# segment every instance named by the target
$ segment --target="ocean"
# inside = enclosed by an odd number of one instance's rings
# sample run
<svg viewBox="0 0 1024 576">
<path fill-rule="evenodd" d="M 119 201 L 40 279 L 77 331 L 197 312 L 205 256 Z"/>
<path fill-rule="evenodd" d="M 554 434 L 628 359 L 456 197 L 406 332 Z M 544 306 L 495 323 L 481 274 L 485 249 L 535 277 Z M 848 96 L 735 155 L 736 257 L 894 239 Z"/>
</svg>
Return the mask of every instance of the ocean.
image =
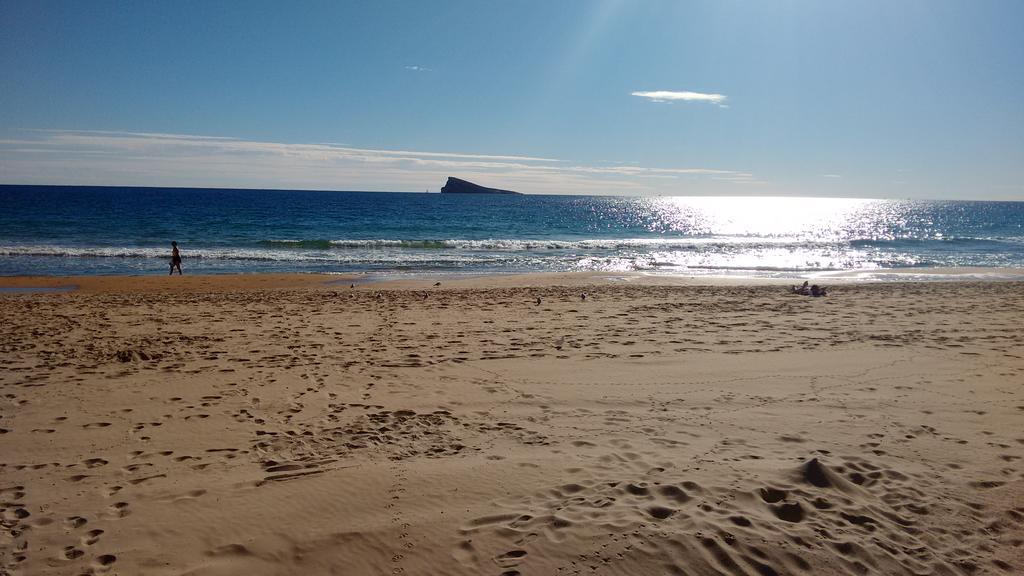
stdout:
<svg viewBox="0 0 1024 576">
<path fill-rule="evenodd" d="M 185 274 L 250 272 L 365 273 L 375 277 L 464 275 L 564 271 L 638 272 L 660 274 L 797 278 L 860 270 L 863 278 L 909 277 L 938 268 L 984 267 L 1013 276 L 1024 266 L 1024 202 L 919 201 L 811 198 L 759 198 L 446 195 L 434 193 L 404 193 L 106 187 L 0 186 L 0 275 L 167 274 L 171 240 L 180 244 Z"/>
</svg>

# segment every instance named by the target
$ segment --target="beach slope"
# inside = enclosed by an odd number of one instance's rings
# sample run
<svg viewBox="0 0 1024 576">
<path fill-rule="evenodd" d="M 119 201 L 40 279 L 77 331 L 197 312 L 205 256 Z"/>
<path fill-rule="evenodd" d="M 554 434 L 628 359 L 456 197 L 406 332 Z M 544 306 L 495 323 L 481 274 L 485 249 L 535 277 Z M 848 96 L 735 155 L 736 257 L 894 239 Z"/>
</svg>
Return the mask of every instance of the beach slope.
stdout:
<svg viewBox="0 0 1024 576">
<path fill-rule="evenodd" d="M 541 282 L 409 283 L 400 289 L 325 283 L 323 278 L 229 280 L 153 277 L 81 282 L 77 292 L 1 294 L 0 349 L 0 497 L 4 530 L 0 538 L 0 574 L 465 574 L 688 574 L 1019 574 L 1024 568 L 1024 284 L 924 283 L 836 286 L 827 298 L 796 297 L 777 286 L 664 286 L 610 283 L 567 286 Z"/>
</svg>

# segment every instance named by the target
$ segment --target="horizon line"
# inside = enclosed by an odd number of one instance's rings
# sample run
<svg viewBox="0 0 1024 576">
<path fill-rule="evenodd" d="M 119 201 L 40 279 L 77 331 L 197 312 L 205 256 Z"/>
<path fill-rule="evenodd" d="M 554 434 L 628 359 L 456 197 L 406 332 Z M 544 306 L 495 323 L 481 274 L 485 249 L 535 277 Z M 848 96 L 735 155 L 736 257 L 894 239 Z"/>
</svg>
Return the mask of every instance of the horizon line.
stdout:
<svg viewBox="0 0 1024 576">
<path fill-rule="evenodd" d="M 229 187 L 219 186 L 156 186 L 150 185 L 54 184 L 0 183 L 0 188 L 21 187 L 50 188 L 89 188 L 130 189 L 137 188 L 159 190 L 202 190 L 289 192 L 393 194 L 420 194 L 441 195 L 441 191 L 387 190 L 351 190 L 329 189 Z M 934 202 L 1024 202 L 1024 200 L 1000 199 L 958 199 L 852 196 L 821 196 L 793 195 L 731 194 L 727 195 L 699 194 L 684 195 L 670 194 L 569 194 L 528 193 L 524 192 L 516 196 L 577 196 L 639 198 L 769 198 L 789 199 L 798 198 L 885 201 Z M 448 194 L 452 196 L 462 196 L 474 194 Z M 486 192 L 478 195 L 493 196 Z"/>
</svg>

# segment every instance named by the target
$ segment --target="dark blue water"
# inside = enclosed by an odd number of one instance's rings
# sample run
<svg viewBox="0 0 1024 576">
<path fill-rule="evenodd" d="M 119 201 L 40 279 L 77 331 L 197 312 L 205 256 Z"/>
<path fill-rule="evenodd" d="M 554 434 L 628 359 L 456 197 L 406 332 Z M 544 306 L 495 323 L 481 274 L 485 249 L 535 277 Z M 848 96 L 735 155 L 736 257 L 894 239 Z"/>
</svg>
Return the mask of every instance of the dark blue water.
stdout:
<svg viewBox="0 0 1024 576">
<path fill-rule="evenodd" d="M 825 271 L 898 269 L 910 271 L 941 267 L 1024 268 L 1024 202 L 935 202 L 837 199 L 448 195 L 432 194 L 246 190 L 0 186 L 0 275 L 31 274 L 58 275 L 167 273 L 171 240 L 180 243 L 186 273 L 263 272 L 365 272 L 390 275 L 606 270 L 686 274 L 738 274 L 793 276 Z"/>
</svg>

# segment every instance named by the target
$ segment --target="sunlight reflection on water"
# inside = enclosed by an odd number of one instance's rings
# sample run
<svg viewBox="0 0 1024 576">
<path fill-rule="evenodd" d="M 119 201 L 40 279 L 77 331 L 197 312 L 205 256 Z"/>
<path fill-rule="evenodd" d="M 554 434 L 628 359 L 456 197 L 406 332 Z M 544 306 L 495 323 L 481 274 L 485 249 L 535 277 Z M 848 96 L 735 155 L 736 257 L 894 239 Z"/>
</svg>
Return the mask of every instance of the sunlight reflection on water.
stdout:
<svg viewBox="0 0 1024 576">
<path fill-rule="evenodd" d="M 832 241 L 853 238 L 893 239 L 893 229 L 906 224 L 905 212 L 912 208 L 912 203 L 858 199 L 829 198 L 692 198 L 675 197 L 652 199 L 647 207 L 653 216 L 653 221 L 662 223 L 661 230 L 693 235 L 771 238 L 779 239 Z"/>
<path fill-rule="evenodd" d="M 636 238 L 634 246 L 624 242 L 614 254 L 592 254 L 580 259 L 577 269 L 611 271 L 650 270 L 670 273 L 696 270 L 822 271 L 960 265 L 1012 265 L 997 248 L 982 246 L 986 242 L 1014 243 L 1014 238 L 990 239 L 976 236 L 980 226 L 977 213 L 964 210 L 961 203 L 832 198 L 706 197 L 672 197 L 643 199 L 619 199 L 601 216 L 635 228 L 640 227 L 656 237 L 648 241 Z"/>
</svg>

